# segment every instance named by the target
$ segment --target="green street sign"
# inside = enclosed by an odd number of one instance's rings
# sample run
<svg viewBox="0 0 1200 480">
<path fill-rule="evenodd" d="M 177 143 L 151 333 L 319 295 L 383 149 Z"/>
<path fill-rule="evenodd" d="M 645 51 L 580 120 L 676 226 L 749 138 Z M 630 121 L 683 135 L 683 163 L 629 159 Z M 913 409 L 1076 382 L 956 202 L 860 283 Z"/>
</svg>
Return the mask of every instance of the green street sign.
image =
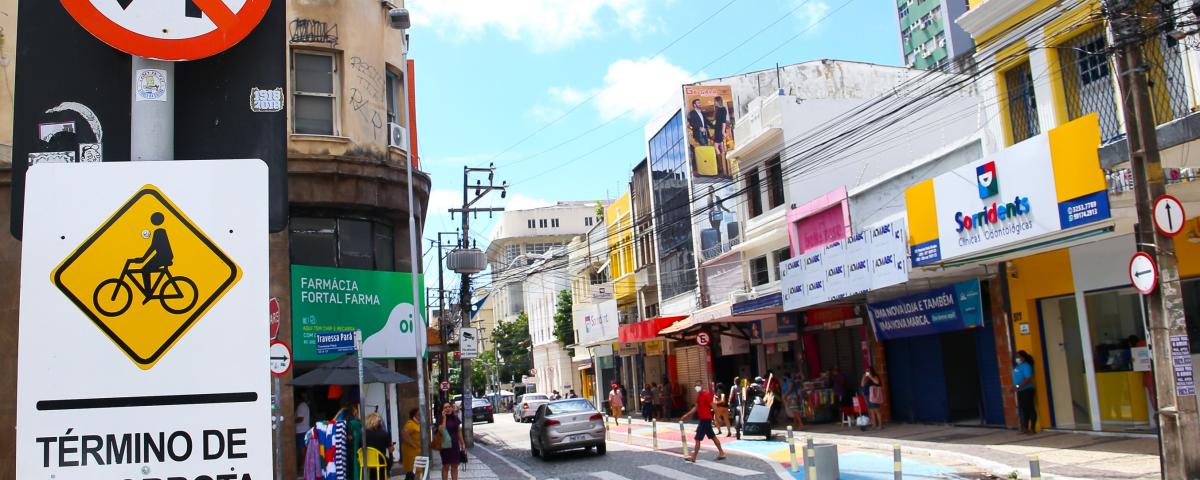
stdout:
<svg viewBox="0 0 1200 480">
<path fill-rule="evenodd" d="M 411 359 L 416 357 L 418 351 L 423 358 L 427 352 L 425 345 L 417 346 L 416 329 L 424 327 L 423 302 L 413 303 L 411 274 L 405 273 L 291 265 L 293 357 L 295 361 L 326 361 L 336 358 L 342 354 L 317 354 L 317 334 L 358 330 L 363 330 L 363 354 L 365 358 L 388 359 Z M 422 275 L 418 275 L 418 291 L 424 291 Z"/>
</svg>

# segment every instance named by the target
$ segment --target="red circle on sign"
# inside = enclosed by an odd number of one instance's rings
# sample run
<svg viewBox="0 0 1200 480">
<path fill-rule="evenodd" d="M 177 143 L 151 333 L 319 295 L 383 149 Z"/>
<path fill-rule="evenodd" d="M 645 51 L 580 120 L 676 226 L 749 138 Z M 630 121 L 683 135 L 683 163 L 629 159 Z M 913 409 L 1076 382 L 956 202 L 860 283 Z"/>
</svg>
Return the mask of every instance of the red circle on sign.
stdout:
<svg viewBox="0 0 1200 480">
<path fill-rule="evenodd" d="M 702 346 L 708 346 L 711 340 L 710 335 L 706 332 L 701 332 L 697 334 L 697 344 Z"/>
<path fill-rule="evenodd" d="M 449 391 L 451 386 L 449 382 L 448 381 L 444 381 L 440 383 L 440 388 L 442 392 L 447 392 Z"/>
<path fill-rule="evenodd" d="M 283 376 L 287 374 L 290 370 L 292 361 L 292 352 L 289 346 L 285 343 L 281 341 L 274 341 L 270 343 L 272 348 L 277 344 L 282 346 L 286 349 L 288 358 L 288 362 L 287 367 L 283 372 L 279 373 L 272 371 L 271 373 L 276 376 Z"/>
<path fill-rule="evenodd" d="M 1144 295 L 1150 294 L 1154 289 L 1157 283 L 1157 266 L 1151 256 L 1143 252 L 1138 252 L 1131 259 L 1129 268 L 1131 277 L 1131 282 L 1136 291 Z M 1149 287 L 1145 289 L 1139 287 L 1138 284 L 1133 277 L 1135 274 L 1133 271 L 1133 265 L 1137 260 L 1139 258 L 1145 258 L 1151 267 L 1151 282 Z"/>
<path fill-rule="evenodd" d="M 1165 236 L 1174 237 L 1182 232 L 1187 222 L 1186 214 L 1183 209 L 1182 202 L 1170 195 L 1164 194 L 1156 199 L 1153 204 L 1151 213 L 1154 217 L 1154 223 L 1157 230 Z M 1173 202 L 1179 206 L 1181 219 L 1180 223 L 1174 231 L 1170 231 L 1164 228 L 1158 220 L 1157 211 L 1161 203 L 1168 200 Z"/>
<path fill-rule="evenodd" d="M 185 39 L 162 39 L 150 37 L 131 31 L 105 16 L 88 0 L 61 0 L 62 4 L 74 19 L 90 33 L 110 46 L 132 55 L 161 60 L 194 60 L 214 55 L 228 49 L 247 36 L 263 18 L 272 0 L 247 0 L 238 13 L 231 13 L 221 0 L 193 0 L 218 27 L 207 34 Z M 224 14 L 217 13 L 218 21 L 208 10 L 225 7 Z"/>
</svg>

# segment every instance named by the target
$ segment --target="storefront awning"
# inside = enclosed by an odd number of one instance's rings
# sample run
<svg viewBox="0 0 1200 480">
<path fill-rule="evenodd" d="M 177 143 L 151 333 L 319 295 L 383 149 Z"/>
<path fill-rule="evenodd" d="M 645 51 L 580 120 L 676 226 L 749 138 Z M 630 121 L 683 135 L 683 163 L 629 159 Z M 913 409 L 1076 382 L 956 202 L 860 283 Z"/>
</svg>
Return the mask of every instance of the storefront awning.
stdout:
<svg viewBox="0 0 1200 480">
<path fill-rule="evenodd" d="M 624 343 L 639 342 L 658 337 L 661 330 L 670 326 L 674 323 L 689 316 L 686 315 L 678 316 L 660 317 L 619 327 L 619 342 Z"/>
<path fill-rule="evenodd" d="M 664 335 L 681 332 L 695 325 L 694 318 L 690 316 L 682 320 L 679 320 L 669 327 L 662 329 L 659 333 L 659 335 Z"/>
</svg>

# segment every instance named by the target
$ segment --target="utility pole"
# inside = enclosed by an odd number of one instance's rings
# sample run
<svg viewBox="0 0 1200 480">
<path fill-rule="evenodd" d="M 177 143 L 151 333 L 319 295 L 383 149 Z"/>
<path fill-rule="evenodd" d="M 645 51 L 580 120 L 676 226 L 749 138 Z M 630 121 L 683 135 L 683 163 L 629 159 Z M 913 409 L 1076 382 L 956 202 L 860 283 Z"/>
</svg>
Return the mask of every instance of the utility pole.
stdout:
<svg viewBox="0 0 1200 480">
<path fill-rule="evenodd" d="M 1138 250 L 1150 255 L 1157 265 L 1159 282 L 1144 299 L 1149 325 L 1149 343 L 1152 349 L 1163 479 L 1200 479 L 1200 455 L 1193 454 L 1200 443 L 1200 418 L 1194 389 L 1177 390 L 1175 369 L 1186 366 L 1190 375 L 1190 365 L 1175 365 L 1172 346 L 1186 349 L 1188 340 L 1174 240 L 1154 227 L 1153 202 L 1166 193 L 1164 176 L 1156 134 L 1157 124 L 1146 74 L 1152 66 L 1143 59 L 1143 47 L 1157 48 L 1165 21 L 1173 22 L 1170 9 L 1156 12 L 1154 2 L 1145 0 L 1106 0 L 1104 4 L 1114 40 L 1115 59 L 1127 133 L 1138 223 L 1136 235 Z M 1155 22 L 1155 14 L 1165 14 Z"/>
<path fill-rule="evenodd" d="M 463 207 L 459 209 L 450 209 L 451 215 L 459 212 L 462 216 L 462 224 L 460 242 L 460 248 L 451 252 L 449 264 L 451 269 L 462 274 L 460 299 L 461 310 L 460 327 L 470 326 L 472 299 L 470 287 L 470 275 L 486 269 L 486 255 L 476 248 L 470 248 L 469 222 L 471 214 L 486 213 L 503 212 L 504 208 L 482 208 L 473 206 L 493 190 L 501 190 L 501 199 L 507 195 L 507 181 L 500 186 L 494 186 L 494 163 L 485 168 L 464 167 Z M 462 407 L 464 421 L 463 426 L 463 436 L 465 445 L 468 449 L 473 447 L 473 421 L 465 419 L 473 418 L 472 401 L 472 359 L 463 358 L 461 371 L 463 400 Z M 489 185 L 482 185 L 481 180 L 477 180 L 475 185 L 470 185 L 470 174 L 488 172 Z M 474 198 L 469 200 L 469 191 L 474 189 Z"/>
<path fill-rule="evenodd" d="M 449 337 L 448 318 L 445 307 L 444 266 L 444 262 L 445 256 L 443 252 L 443 236 L 448 235 L 457 236 L 459 232 L 438 232 L 437 236 L 438 256 L 438 286 L 439 330 L 441 345 L 444 347 L 447 343 Z M 445 381 L 448 375 L 448 366 L 447 353 L 444 351 L 438 355 L 440 368 L 437 383 Z"/>
</svg>

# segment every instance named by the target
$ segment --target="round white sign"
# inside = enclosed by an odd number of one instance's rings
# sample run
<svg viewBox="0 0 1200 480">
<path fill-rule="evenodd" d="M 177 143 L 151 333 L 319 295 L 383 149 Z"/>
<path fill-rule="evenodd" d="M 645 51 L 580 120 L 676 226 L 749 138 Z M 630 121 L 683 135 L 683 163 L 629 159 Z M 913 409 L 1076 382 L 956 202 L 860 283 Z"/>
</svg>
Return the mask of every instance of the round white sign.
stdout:
<svg viewBox="0 0 1200 480">
<path fill-rule="evenodd" d="M 271 373 L 278 376 L 286 374 L 290 368 L 292 361 L 292 355 L 289 347 L 282 342 L 276 341 L 271 343 L 270 352 L 270 365 Z"/>
<path fill-rule="evenodd" d="M 1182 204 L 1175 198 L 1169 195 L 1164 195 L 1156 199 L 1153 206 L 1153 213 L 1155 225 L 1158 230 L 1165 235 L 1170 236 L 1175 236 L 1182 232 L 1186 221 L 1186 215 Z"/>
<path fill-rule="evenodd" d="M 1152 258 L 1147 253 L 1136 253 L 1131 260 L 1129 269 L 1130 279 L 1132 284 L 1136 290 L 1143 294 L 1148 294 L 1153 291 L 1157 282 L 1157 271 L 1156 266 Z"/>
<path fill-rule="evenodd" d="M 696 339 L 698 345 L 705 346 L 709 345 L 711 338 L 709 333 L 705 332 L 699 332 Z"/>
</svg>

